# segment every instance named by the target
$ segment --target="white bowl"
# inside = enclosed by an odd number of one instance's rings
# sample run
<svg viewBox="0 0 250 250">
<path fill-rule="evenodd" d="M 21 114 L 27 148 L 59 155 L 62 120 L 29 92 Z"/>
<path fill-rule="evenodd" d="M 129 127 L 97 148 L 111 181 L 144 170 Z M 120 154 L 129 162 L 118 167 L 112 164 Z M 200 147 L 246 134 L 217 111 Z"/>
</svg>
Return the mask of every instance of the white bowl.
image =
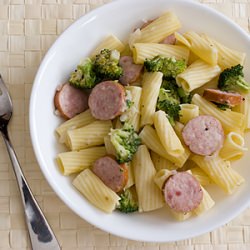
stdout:
<svg viewBox="0 0 250 250">
<path fill-rule="evenodd" d="M 92 206 L 71 184 L 71 178 L 63 176 L 59 171 L 55 161 L 56 155 L 64 149 L 59 144 L 55 135 L 55 128 L 63 121 L 54 114 L 53 99 L 56 87 L 67 80 L 71 71 L 75 69 L 76 65 L 94 49 L 101 39 L 112 32 L 123 41 L 133 29 L 142 23 L 142 20 L 154 18 L 166 10 L 174 11 L 180 19 L 183 25 L 183 30 L 192 30 L 206 33 L 228 46 L 247 53 L 246 68 L 250 68 L 250 38 L 244 31 L 227 18 L 208 7 L 192 1 L 170 0 L 123 0 L 110 3 L 92 11 L 75 22 L 60 36 L 50 49 L 43 60 L 36 76 L 32 91 L 30 105 L 30 129 L 33 146 L 38 162 L 45 177 L 58 196 L 78 215 L 90 223 L 101 229 L 118 236 L 140 241 L 163 242 L 180 240 L 196 236 L 210 231 L 228 222 L 240 213 L 248 206 L 250 198 L 249 192 L 250 188 L 250 172 L 247 165 L 250 157 L 246 156 L 233 165 L 246 179 L 246 183 L 240 187 L 235 194 L 228 196 L 215 187 L 210 188 L 211 194 L 216 203 L 213 209 L 200 216 L 191 218 L 183 222 L 176 222 L 166 209 L 145 213 L 122 214 L 118 212 L 106 214 Z M 250 81 L 250 70 L 245 75 Z M 250 146 L 250 138 L 248 135 L 247 142 Z"/>
</svg>

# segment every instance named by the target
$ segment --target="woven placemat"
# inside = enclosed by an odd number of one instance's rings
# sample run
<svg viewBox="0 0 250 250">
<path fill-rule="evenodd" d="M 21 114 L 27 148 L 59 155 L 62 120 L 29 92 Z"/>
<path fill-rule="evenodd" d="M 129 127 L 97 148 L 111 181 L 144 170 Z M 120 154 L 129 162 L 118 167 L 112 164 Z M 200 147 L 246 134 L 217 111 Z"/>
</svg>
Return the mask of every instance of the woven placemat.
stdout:
<svg viewBox="0 0 250 250">
<path fill-rule="evenodd" d="M 214 231 L 189 240 L 163 244 L 138 242 L 128 240 L 111 235 L 96 228 L 78 217 L 68 208 L 61 201 L 50 188 L 43 176 L 37 164 L 30 141 L 28 119 L 29 100 L 33 80 L 42 58 L 50 46 L 60 34 L 64 30 L 76 19 L 92 9 L 111 1 L 109 0 L 0 0 L 0 71 L 10 90 L 13 101 L 15 112 L 10 129 L 11 137 L 24 172 L 33 192 L 56 234 L 63 250 L 74 250 L 79 249 L 94 250 L 132 250 L 136 249 L 155 250 L 212 250 L 250 250 L 250 208 L 226 225 Z M 21 202 L 16 183 L 4 144 L 1 139 L 0 144 L 0 250 L 16 249 L 20 250 L 31 249 L 25 224 Z M 228 16 L 249 32 L 250 22 L 250 0 L 199 0 L 204 4 L 216 9 Z"/>
</svg>

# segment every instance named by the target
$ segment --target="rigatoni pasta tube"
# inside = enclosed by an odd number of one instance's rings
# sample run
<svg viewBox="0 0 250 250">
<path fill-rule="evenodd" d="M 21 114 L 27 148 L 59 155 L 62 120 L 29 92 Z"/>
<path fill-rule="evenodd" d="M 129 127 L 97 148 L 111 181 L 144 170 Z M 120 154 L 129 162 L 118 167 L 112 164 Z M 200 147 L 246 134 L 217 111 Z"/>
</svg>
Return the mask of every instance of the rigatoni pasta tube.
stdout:
<svg viewBox="0 0 250 250">
<path fill-rule="evenodd" d="M 202 60 L 198 59 L 189 66 L 188 67 L 185 71 L 178 75 L 176 79 L 178 85 L 183 87 L 182 88 L 187 92 L 191 92 L 191 91 L 200 87 L 214 78 L 220 74 L 221 70 L 219 66 L 217 65 L 213 66 L 207 63 Z"/>
<path fill-rule="evenodd" d="M 107 153 L 105 147 L 91 147 L 93 148 L 89 148 L 78 151 L 71 151 L 67 152 L 59 153 L 57 157 L 57 162 L 59 167 L 61 171 L 64 175 L 68 175 L 74 173 L 79 172 L 85 169 L 90 167 L 97 159 L 103 156 Z"/>
<path fill-rule="evenodd" d="M 153 125 L 154 114 L 156 109 L 157 100 L 159 93 L 160 88 L 162 81 L 163 74 L 160 72 L 146 72 L 143 77 L 142 84 L 141 105 L 140 110 L 141 116 L 141 120 L 140 127 L 142 127 L 147 124 Z"/>
<path fill-rule="evenodd" d="M 213 207 L 215 203 L 214 201 L 208 192 L 201 186 L 201 188 L 203 192 L 203 198 L 199 206 L 195 209 L 194 210 L 193 212 L 197 215 L 199 215 L 207 211 Z"/>
<path fill-rule="evenodd" d="M 184 164 L 190 155 L 190 151 L 186 150 L 185 150 L 183 154 L 178 157 L 175 157 L 171 155 L 165 150 L 163 146 L 160 142 L 160 140 L 155 130 L 150 126 L 146 125 L 142 130 L 139 135 L 139 136 L 144 144 L 150 149 L 159 155 L 174 163 L 176 167 L 177 168 L 181 168 Z"/>
<path fill-rule="evenodd" d="M 181 60 L 182 59 L 186 61 L 187 63 L 189 56 L 189 49 L 183 46 L 177 45 L 160 44 L 154 43 L 135 43 L 132 51 L 133 53 L 133 58 L 135 63 L 138 64 L 143 64 L 146 59 L 151 59 L 156 56 L 159 55 L 163 56 L 168 58 L 173 57 L 177 60 Z"/>
<path fill-rule="evenodd" d="M 102 145 L 104 142 L 104 137 L 108 135 L 109 132 L 112 125 L 111 121 L 96 121 L 88 125 L 77 129 L 71 130 L 67 132 L 68 138 L 68 144 L 71 150 L 77 150 L 86 148 L 94 146 Z"/>
<path fill-rule="evenodd" d="M 181 143 L 180 140 L 176 134 L 167 117 L 165 112 L 160 110 L 154 113 L 154 125 L 158 136 L 165 150 L 171 155 L 177 157 L 184 153 L 184 148 Z"/>
<path fill-rule="evenodd" d="M 185 103 L 180 105 L 181 109 L 179 113 L 180 117 L 180 119 L 179 119 L 181 123 L 185 124 L 190 120 L 198 116 L 199 114 L 199 108 L 198 106 L 193 104 L 189 104 Z"/>
<path fill-rule="evenodd" d="M 192 159 L 213 181 L 216 184 L 221 188 L 227 193 L 230 194 L 234 192 L 236 188 L 242 184 L 244 182 L 244 178 L 238 173 L 233 169 L 231 168 L 230 163 L 229 161 L 225 161 L 219 157 L 211 157 L 211 158 L 195 155 Z"/>
<path fill-rule="evenodd" d="M 120 116 L 120 120 L 129 124 L 133 125 L 135 131 L 138 132 L 140 127 L 140 106 L 141 98 L 142 88 L 137 86 L 126 86 L 125 89 L 129 91 L 131 95 L 131 99 L 132 103 L 131 107 Z"/>
<path fill-rule="evenodd" d="M 104 211 L 104 212 L 111 213 L 116 207 L 116 206 L 119 202 L 120 197 L 112 190 L 105 185 L 90 169 L 86 169 L 80 173 L 73 181 L 73 185 L 84 195 L 86 199 L 96 207 Z"/>
<path fill-rule="evenodd" d="M 159 171 L 162 169 L 174 170 L 178 168 L 174 163 L 170 161 L 165 158 L 164 158 L 153 151 L 150 152 L 150 153 L 152 161 L 154 165 L 156 170 Z"/>
<path fill-rule="evenodd" d="M 212 181 L 208 175 L 199 167 L 198 166 L 196 167 L 191 168 L 192 175 L 197 179 L 202 186 L 204 186 L 208 185 L 212 183 Z"/>
<path fill-rule="evenodd" d="M 250 130 L 250 95 L 248 94 L 246 95 L 244 95 L 244 101 L 240 104 L 234 107 L 233 110 L 234 111 L 239 112 L 243 114 L 244 114 L 245 118 L 245 124 L 244 129 L 248 130 L 249 128 Z"/>
<path fill-rule="evenodd" d="M 181 27 L 181 24 L 177 16 L 172 12 L 167 12 L 162 15 L 146 26 L 146 27 L 141 29 L 140 35 L 138 39 L 139 42 L 144 43 L 157 43 L 163 40 L 167 36 L 172 34 L 176 31 Z"/>
<path fill-rule="evenodd" d="M 171 171 L 167 169 L 160 169 L 162 170 L 158 171 L 154 177 L 154 181 L 156 185 L 157 185 L 160 190 L 163 190 L 164 186 L 165 183 L 170 176 L 174 174 L 174 171 Z"/>
<path fill-rule="evenodd" d="M 133 158 L 132 162 L 134 169 L 134 174 L 136 186 L 136 189 L 138 197 L 139 208 L 139 212 L 143 212 L 155 210 L 160 208 L 164 206 L 163 197 L 161 191 L 154 182 L 154 177 L 156 173 L 154 166 L 150 157 L 149 151 L 145 145 L 141 145 L 138 149 Z"/>
<path fill-rule="evenodd" d="M 204 99 L 204 98 L 197 94 L 195 94 L 192 99 L 192 104 L 199 106 L 200 114 L 201 115 L 211 115 L 213 116 L 220 121 L 223 127 L 223 129 L 229 132 L 238 129 L 242 131 L 243 129 L 244 131 L 245 121 L 245 117 L 243 114 L 229 110 L 223 111 L 219 109 L 216 105 Z"/>
<path fill-rule="evenodd" d="M 91 57 L 95 57 L 95 55 L 97 55 L 103 49 L 117 50 L 117 51 L 121 52 L 125 49 L 125 45 L 115 36 L 113 34 L 108 36 L 104 39 L 104 40 L 100 42 L 100 43 L 91 54 Z"/>
<path fill-rule="evenodd" d="M 200 58 L 207 63 L 214 66 L 217 65 L 218 57 L 218 52 L 216 47 L 211 45 L 210 43 L 203 38 L 197 33 L 192 31 L 188 31 L 190 32 L 186 32 L 183 36 L 187 39 L 190 44 L 190 50 Z"/>
<path fill-rule="evenodd" d="M 60 137 L 59 140 L 61 143 L 65 143 L 67 130 L 74 129 L 85 126 L 96 120 L 91 114 L 90 110 L 89 109 L 85 111 L 64 122 L 59 126 L 56 129 L 56 131 Z"/>
<path fill-rule="evenodd" d="M 231 68 L 231 67 L 239 64 L 244 65 L 245 60 L 246 56 L 246 53 L 236 50 L 230 48 L 220 43 L 216 40 L 211 38 L 204 34 L 202 34 L 202 37 L 208 41 L 211 45 L 215 46 L 218 52 L 218 64 L 221 68 L 223 70 L 227 68 Z"/>
<path fill-rule="evenodd" d="M 111 141 L 110 136 L 111 135 L 108 135 L 104 137 L 104 143 L 107 154 L 115 156 L 117 155 L 116 152 L 115 148 Z"/>
<path fill-rule="evenodd" d="M 231 132 L 227 134 L 222 148 L 219 153 L 220 157 L 225 160 L 230 160 L 230 161 L 238 159 L 243 156 L 244 152 L 248 151 L 248 148 L 245 147 L 244 137 L 242 136 L 238 133 L 234 132 Z"/>
</svg>

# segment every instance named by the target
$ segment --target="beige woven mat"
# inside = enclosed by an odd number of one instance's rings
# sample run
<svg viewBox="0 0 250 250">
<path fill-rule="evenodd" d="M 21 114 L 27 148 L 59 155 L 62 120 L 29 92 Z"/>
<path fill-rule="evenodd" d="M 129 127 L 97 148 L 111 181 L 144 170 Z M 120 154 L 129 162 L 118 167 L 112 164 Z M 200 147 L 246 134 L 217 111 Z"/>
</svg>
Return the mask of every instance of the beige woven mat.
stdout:
<svg viewBox="0 0 250 250">
<path fill-rule="evenodd" d="M 11 92 L 15 111 L 11 126 L 11 135 L 19 159 L 32 190 L 53 228 L 58 238 L 63 250 L 85 249 L 90 250 L 96 249 L 125 250 L 141 249 L 150 250 L 172 250 L 176 249 L 185 250 L 250 250 L 250 208 L 228 224 L 210 233 L 185 241 L 163 244 L 137 242 L 119 238 L 97 229 L 75 215 L 61 202 L 48 185 L 40 171 L 35 159 L 30 141 L 28 123 L 28 109 L 30 93 L 35 73 L 44 54 L 59 34 L 73 21 L 85 13 L 111 0 L 0 0 L 0 71 Z M 0 250 L 15 249 L 31 249 L 24 221 L 23 210 L 21 205 L 16 183 L 4 145 L 0 139 Z M 250 16 L 250 0 L 199 0 L 203 3 L 222 12 L 234 20 L 249 32 Z"/>
</svg>

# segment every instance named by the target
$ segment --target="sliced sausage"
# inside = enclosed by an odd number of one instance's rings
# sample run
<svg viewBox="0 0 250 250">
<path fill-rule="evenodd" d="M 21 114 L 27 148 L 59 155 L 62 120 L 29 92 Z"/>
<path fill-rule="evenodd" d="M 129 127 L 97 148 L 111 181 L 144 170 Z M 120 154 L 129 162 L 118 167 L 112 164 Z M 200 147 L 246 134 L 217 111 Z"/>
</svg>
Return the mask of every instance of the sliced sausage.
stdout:
<svg viewBox="0 0 250 250">
<path fill-rule="evenodd" d="M 163 44 L 167 44 L 174 45 L 176 43 L 176 39 L 174 34 L 172 34 L 168 36 L 160 42 Z"/>
<path fill-rule="evenodd" d="M 179 172 L 169 177 L 164 186 L 163 192 L 166 203 L 168 204 L 170 208 L 177 212 L 184 213 L 190 212 L 198 207 L 202 200 L 203 196 L 203 192 L 199 183 L 195 177 L 190 174 L 186 172 Z"/>
<path fill-rule="evenodd" d="M 119 63 L 120 65 L 123 69 L 123 75 L 120 77 L 119 82 L 120 82 L 124 85 L 129 85 L 129 84 L 134 82 L 139 78 L 141 74 L 143 69 L 143 65 L 140 65 L 134 64 L 133 59 L 131 56 L 122 56 L 120 59 Z"/>
<path fill-rule="evenodd" d="M 126 165 L 124 164 L 119 165 L 116 160 L 109 156 L 105 156 L 100 158 L 94 162 L 92 170 L 103 182 L 106 185 L 110 188 L 115 192 L 120 192 L 125 186 L 128 180 L 128 170 Z"/>
<path fill-rule="evenodd" d="M 185 126 L 182 131 L 183 139 L 185 143 L 193 153 L 200 155 L 207 156 L 211 155 L 217 151 L 222 147 L 224 140 L 224 132 L 221 123 L 214 117 L 210 115 L 203 115 L 196 117 L 189 121 Z"/>
<path fill-rule="evenodd" d="M 91 113 L 96 119 L 103 120 L 108 120 L 113 119 L 122 113 L 125 105 L 125 92 L 124 87 L 120 84 L 113 81 L 106 81 L 98 84 L 94 87 L 89 97 L 89 98 L 88 102 Z"/>
<path fill-rule="evenodd" d="M 55 108 L 59 111 L 60 115 L 66 119 L 69 119 L 82 112 L 88 109 L 88 94 L 83 91 L 72 86 L 68 83 L 66 83 L 56 90 L 56 92 L 54 98 L 54 102 Z"/>
<path fill-rule="evenodd" d="M 205 89 L 203 95 L 203 97 L 210 101 L 222 104 L 226 104 L 233 107 L 234 106 L 241 104 L 244 100 L 243 96 L 241 94 L 237 93 L 227 92 L 215 89 Z"/>
</svg>

